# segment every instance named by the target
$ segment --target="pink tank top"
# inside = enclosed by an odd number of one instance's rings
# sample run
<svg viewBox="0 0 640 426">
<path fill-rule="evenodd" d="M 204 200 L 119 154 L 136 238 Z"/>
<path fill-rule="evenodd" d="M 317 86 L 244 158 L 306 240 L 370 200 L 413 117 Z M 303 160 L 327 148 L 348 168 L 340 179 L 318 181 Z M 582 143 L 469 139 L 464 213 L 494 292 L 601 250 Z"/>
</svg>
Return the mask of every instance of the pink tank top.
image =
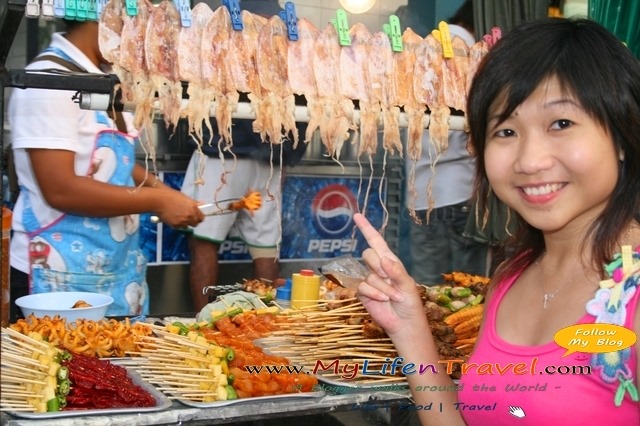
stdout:
<svg viewBox="0 0 640 426">
<path fill-rule="evenodd" d="M 507 279 L 494 293 L 486 310 L 483 331 L 467 364 L 474 363 L 479 366 L 471 369 L 461 377 L 458 409 L 468 425 L 609 425 L 615 426 L 640 425 L 640 404 L 626 392 L 619 407 L 613 401 L 621 381 L 607 378 L 607 373 L 614 377 L 619 371 L 608 371 L 601 366 L 607 359 L 601 353 L 597 359 L 590 354 L 576 352 L 564 358 L 565 349 L 552 342 L 537 346 L 522 346 L 511 344 L 501 339 L 496 332 L 496 311 L 503 297 L 519 276 L 519 274 Z M 628 281 L 635 278 L 634 289 L 627 292 L 627 308 L 623 326 L 633 329 L 633 320 L 640 296 L 638 284 L 640 273 L 636 272 Z M 635 386 L 637 374 L 637 356 L 634 344 L 627 352 L 625 376 L 631 379 Z M 554 369 L 560 373 L 586 371 L 595 361 L 600 366 L 591 366 L 591 374 L 550 374 Z M 587 313 L 576 324 L 596 323 L 596 317 Z M 518 417 L 510 413 L 511 407 L 520 407 L 525 417 Z M 484 363 L 493 364 L 493 374 L 489 374 L 489 366 Z M 502 374 L 497 371 L 496 364 L 503 370 Z M 545 367 L 552 368 L 546 373 Z M 505 370 L 511 364 L 513 368 Z"/>
</svg>

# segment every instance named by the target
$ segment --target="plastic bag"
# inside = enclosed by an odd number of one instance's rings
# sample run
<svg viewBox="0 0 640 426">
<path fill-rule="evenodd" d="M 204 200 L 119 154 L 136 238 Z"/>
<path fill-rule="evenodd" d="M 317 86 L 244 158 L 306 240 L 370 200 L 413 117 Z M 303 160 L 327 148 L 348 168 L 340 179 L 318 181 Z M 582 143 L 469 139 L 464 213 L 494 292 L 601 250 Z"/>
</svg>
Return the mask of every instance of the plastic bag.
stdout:
<svg viewBox="0 0 640 426">
<path fill-rule="evenodd" d="M 364 265 L 350 255 L 346 255 L 335 258 L 330 262 L 320 268 L 320 273 L 329 280 L 343 286 L 343 287 L 355 289 L 358 287 L 359 283 L 363 281 L 370 272 L 369 268 Z"/>
</svg>

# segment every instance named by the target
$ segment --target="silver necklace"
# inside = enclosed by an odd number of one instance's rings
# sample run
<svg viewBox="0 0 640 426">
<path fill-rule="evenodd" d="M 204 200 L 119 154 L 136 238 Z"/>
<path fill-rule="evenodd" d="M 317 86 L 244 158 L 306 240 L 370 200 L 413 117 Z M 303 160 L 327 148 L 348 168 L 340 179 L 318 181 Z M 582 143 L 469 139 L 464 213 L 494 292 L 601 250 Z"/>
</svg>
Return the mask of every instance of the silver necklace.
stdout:
<svg viewBox="0 0 640 426">
<path fill-rule="evenodd" d="M 551 300 L 564 288 L 570 283 L 573 282 L 573 279 L 567 281 L 552 293 L 547 293 L 544 288 L 545 280 L 545 275 L 539 261 L 545 253 L 544 252 L 540 258 L 535 261 L 535 264 L 540 271 L 542 278 L 543 300 L 543 309 L 546 310 Z"/>
</svg>

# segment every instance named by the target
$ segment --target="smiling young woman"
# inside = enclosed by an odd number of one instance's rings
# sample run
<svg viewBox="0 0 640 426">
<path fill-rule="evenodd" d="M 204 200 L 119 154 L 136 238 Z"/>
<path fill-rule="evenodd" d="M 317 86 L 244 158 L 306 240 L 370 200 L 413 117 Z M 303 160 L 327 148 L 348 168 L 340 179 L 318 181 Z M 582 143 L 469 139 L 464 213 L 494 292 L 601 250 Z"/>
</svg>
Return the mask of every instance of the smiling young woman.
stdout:
<svg viewBox="0 0 640 426">
<path fill-rule="evenodd" d="M 490 375 L 472 369 L 462 376 L 459 391 L 429 393 L 413 391 L 415 404 L 445 407 L 419 414 L 424 425 L 512 425 L 515 417 L 533 424 L 640 424 L 638 398 L 639 342 L 628 348 L 607 347 L 605 353 L 569 353 L 553 339 L 559 330 L 574 325 L 606 326 L 612 324 L 639 333 L 640 323 L 640 161 L 640 63 L 620 41 L 598 24 L 589 20 L 548 19 L 521 24 L 507 33 L 486 55 L 475 76 L 469 94 L 467 111 L 472 147 L 477 154 L 476 197 L 482 212 L 492 192 L 510 209 L 515 231 L 507 246 L 510 256 L 495 272 L 485 307 L 483 323 L 469 364 L 514 365 L 536 359 L 541 366 L 560 366 L 564 369 L 592 368 L 593 374 Z M 358 288 L 359 297 L 376 322 L 384 328 L 407 363 L 438 363 L 438 354 L 423 313 L 415 282 L 375 229 L 359 214 L 354 219 L 370 246 L 362 255 L 373 272 Z M 411 388 L 452 385 L 446 375 L 407 376 Z"/>
</svg>

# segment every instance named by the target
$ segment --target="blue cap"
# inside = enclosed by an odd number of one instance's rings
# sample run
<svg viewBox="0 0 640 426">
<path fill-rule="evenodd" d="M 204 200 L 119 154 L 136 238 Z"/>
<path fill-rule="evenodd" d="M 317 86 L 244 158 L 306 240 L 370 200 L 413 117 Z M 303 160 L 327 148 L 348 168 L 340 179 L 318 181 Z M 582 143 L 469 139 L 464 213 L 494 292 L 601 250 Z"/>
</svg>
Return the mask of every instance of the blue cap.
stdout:
<svg viewBox="0 0 640 426">
<path fill-rule="evenodd" d="M 276 300 L 290 300 L 291 298 L 291 288 L 279 287 L 276 291 Z"/>
</svg>

